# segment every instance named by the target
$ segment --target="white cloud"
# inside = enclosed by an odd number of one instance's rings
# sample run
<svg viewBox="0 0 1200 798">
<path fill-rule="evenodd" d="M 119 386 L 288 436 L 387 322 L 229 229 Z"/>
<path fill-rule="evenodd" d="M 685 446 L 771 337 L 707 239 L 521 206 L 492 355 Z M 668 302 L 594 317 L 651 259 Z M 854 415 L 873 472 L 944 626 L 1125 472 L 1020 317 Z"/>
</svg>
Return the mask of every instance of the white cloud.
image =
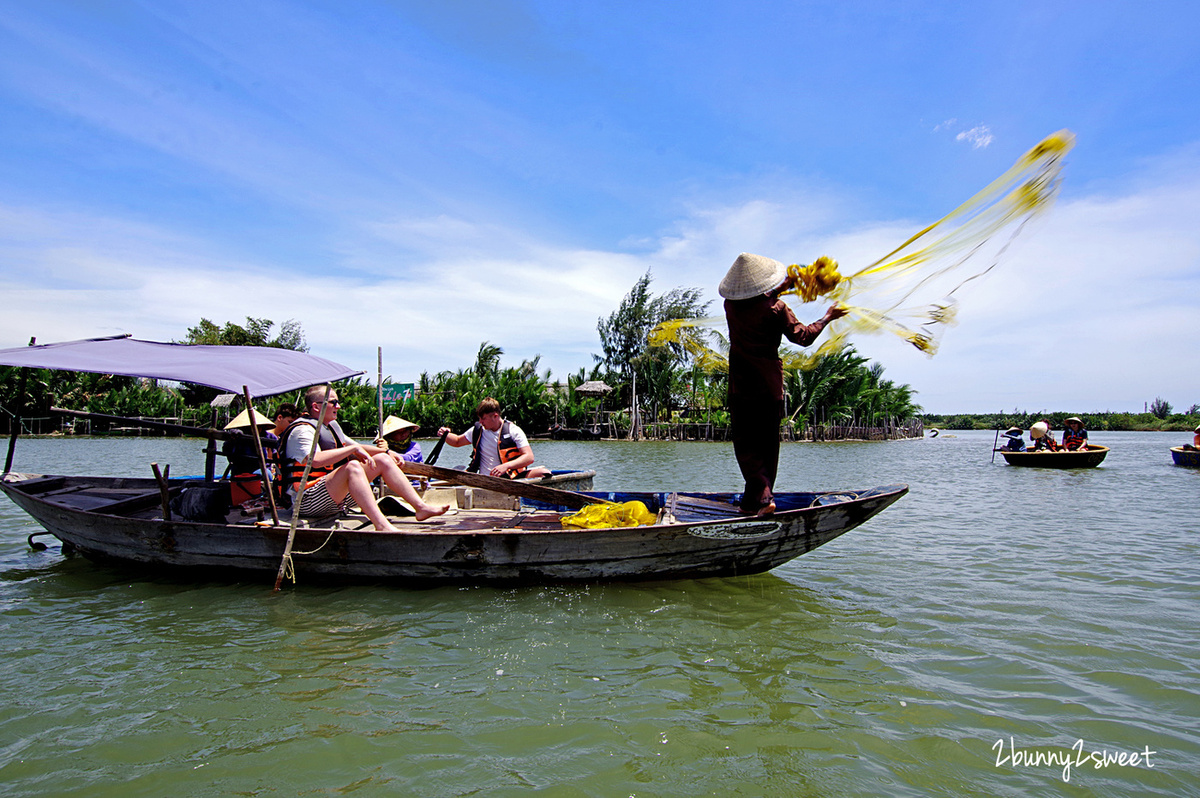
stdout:
<svg viewBox="0 0 1200 798">
<path fill-rule="evenodd" d="M 366 224 L 358 231 L 362 243 L 344 254 L 357 265 L 353 278 L 338 277 L 342 267 L 296 274 L 288 265 L 234 259 L 207 242 L 118 218 L 0 206 L 0 286 L 7 303 L 0 321 L 0 346 L 21 346 L 34 334 L 43 342 L 126 332 L 151 340 L 179 338 L 203 316 L 222 324 L 249 316 L 300 320 L 314 352 L 374 374 L 376 346 L 384 347 L 385 372 L 399 379 L 470 365 L 482 340 L 504 348 L 506 366 L 537 356 L 559 377 L 591 364 L 599 345 L 595 321 L 612 312 L 640 274 L 653 271 L 656 291 L 701 286 L 719 311 L 715 287 L 738 251 L 754 251 L 794 263 L 829 254 L 850 271 L 882 255 L 921 225 L 916 219 L 847 224 L 844 199 L 810 190 L 803 200 L 779 195 L 728 205 L 697 205 L 673 227 L 629 253 L 562 247 L 520 230 L 445 216 Z M 1200 203 L 1200 170 L 1195 159 L 1176 159 L 1168 171 L 1150 166 L 1137 184 L 1119 191 L 1068 197 L 1023 235 L 1004 262 L 968 294 L 936 357 L 929 359 L 894 336 L 860 338 L 859 350 L 885 364 L 887 377 L 916 387 L 919 401 L 934 413 L 1008 409 L 1131 410 L 1160 395 L 1179 407 L 1200 401 L 1195 381 L 1200 362 L 1191 332 L 1200 309 L 1200 236 L 1191 217 Z M 820 304 L 799 309 L 805 321 L 821 313 Z M 406 251 L 404 268 L 396 268 L 396 249 Z"/>
<path fill-rule="evenodd" d="M 993 142 L 994 137 L 990 130 L 987 126 L 980 125 L 958 133 L 956 136 L 956 141 L 964 141 L 970 143 L 973 149 L 978 149 L 987 147 Z"/>
</svg>

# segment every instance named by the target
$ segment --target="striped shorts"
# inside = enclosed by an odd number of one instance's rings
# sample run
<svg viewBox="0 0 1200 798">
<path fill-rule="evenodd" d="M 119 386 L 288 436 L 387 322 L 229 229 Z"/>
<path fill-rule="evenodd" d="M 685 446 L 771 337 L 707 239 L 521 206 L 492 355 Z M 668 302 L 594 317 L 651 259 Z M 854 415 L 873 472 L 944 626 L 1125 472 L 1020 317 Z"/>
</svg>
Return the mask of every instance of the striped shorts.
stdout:
<svg viewBox="0 0 1200 798">
<path fill-rule="evenodd" d="M 348 493 L 341 503 L 335 502 L 330 495 L 325 479 L 322 479 L 304 491 L 299 510 L 300 516 L 320 517 L 338 514 L 353 502 Z"/>
</svg>

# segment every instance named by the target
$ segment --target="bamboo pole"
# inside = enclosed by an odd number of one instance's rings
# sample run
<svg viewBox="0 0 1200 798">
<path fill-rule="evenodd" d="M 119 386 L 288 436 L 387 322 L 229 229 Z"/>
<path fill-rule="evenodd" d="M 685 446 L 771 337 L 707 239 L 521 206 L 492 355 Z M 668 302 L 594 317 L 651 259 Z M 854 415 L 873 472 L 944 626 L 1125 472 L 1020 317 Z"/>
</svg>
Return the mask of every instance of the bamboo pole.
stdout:
<svg viewBox="0 0 1200 798">
<path fill-rule="evenodd" d="M 291 554 L 300 513 L 300 508 L 303 496 L 311 470 L 313 459 L 318 448 L 321 426 L 332 387 L 330 383 L 326 388 L 314 432 L 314 437 L 296 496 L 288 536 L 274 588 L 275 593 L 281 589 L 282 582 L 291 565 Z"/>
<path fill-rule="evenodd" d="M 382 438 L 383 435 L 382 428 L 384 420 L 383 409 L 383 403 L 382 380 L 383 375 L 382 362 L 382 348 L 381 346 L 377 348 L 378 369 L 377 388 L 378 424 L 378 431 L 377 438 Z"/>
<path fill-rule="evenodd" d="M 260 481 L 261 489 L 268 497 L 273 525 L 278 526 L 279 520 L 270 473 L 256 419 L 256 412 L 253 407 L 252 400 L 247 386 L 243 385 L 243 393 L 251 426 L 252 434 L 261 470 L 261 477 Z"/>
</svg>

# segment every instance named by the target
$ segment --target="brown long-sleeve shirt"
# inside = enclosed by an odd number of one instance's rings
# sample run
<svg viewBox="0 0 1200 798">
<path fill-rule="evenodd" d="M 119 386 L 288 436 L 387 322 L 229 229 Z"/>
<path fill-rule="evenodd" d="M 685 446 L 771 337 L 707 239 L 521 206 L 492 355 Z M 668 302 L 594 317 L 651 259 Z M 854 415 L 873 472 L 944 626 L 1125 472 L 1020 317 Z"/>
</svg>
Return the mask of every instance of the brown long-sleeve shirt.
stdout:
<svg viewBox="0 0 1200 798">
<path fill-rule="evenodd" d="M 789 307 L 773 292 L 744 300 L 725 300 L 724 305 L 730 337 L 729 374 L 729 394 L 742 399 L 759 398 L 778 401 L 783 400 L 783 373 L 778 351 L 783 337 L 801 346 L 808 346 L 819 336 L 825 325 L 822 320 L 808 325 L 799 322 Z"/>
</svg>

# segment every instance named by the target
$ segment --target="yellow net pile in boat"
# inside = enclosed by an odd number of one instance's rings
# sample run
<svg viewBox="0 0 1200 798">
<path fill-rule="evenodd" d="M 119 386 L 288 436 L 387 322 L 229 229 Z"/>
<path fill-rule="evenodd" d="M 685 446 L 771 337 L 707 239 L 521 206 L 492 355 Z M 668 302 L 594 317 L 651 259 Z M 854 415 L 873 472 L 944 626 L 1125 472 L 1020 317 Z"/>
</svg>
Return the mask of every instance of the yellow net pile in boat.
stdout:
<svg viewBox="0 0 1200 798">
<path fill-rule="evenodd" d="M 579 528 L 588 529 L 626 527 L 655 524 L 657 517 L 640 501 L 629 501 L 622 503 L 600 503 L 588 505 L 576 513 L 562 517 L 560 523 L 565 528 Z"/>
<path fill-rule="evenodd" d="M 785 293 L 808 303 L 824 297 L 840 304 L 849 314 L 829 325 L 824 343 L 811 354 L 789 349 L 782 356 L 785 368 L 810 368 L 822 357 L 841 348 L 850 334 L 888 332 L 898 335 L 929 356 L 936 353 L 941 332 L 956 320 L 958 290 L 992 270 L 1025 224 L 1051 207 L 1060 187 L 1064 157 L 1074 145 L 1074 134 L 1064 129 L 1048 137 L 1020 158 L 1010 169 L 950 214 L 917 232 L 886 255 L 848 275 L 840 274 L 837 262 L 824 255 L 808 265 L 791 265 L 787 272 L 794 286 Z M 705 340 L 698 330 L 719 328 L 724 322 L 722 317 L 666 321 L 650 332 L 649 342 L 653 347 L 689 338 L 688 352 Z M 702 367 L 719 368 L 726 356 L 712 351 L 701 363 Z"/>
</svg>

